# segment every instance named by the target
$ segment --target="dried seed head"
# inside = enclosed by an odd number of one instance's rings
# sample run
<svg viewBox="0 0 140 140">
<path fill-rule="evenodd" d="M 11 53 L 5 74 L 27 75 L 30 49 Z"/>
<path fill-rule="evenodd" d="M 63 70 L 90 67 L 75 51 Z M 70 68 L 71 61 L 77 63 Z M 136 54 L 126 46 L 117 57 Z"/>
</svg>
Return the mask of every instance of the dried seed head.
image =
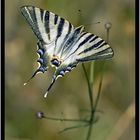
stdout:
<svg viewBox="0 0 140 140">
<path fill-rule="evenodd" d="M 105 25 L 105 29 L 109 30 L 112 26 L 111 22 L 106 22 L 108 23 L 105 23 L 104 27 Z"/>
<path fill-rule="evenodd" d="M 44 113 L 40 111 L 39 110 L 36 114 L 37 118 L 41 119 L 44 118 L 45 118 Z"/>
</svg>

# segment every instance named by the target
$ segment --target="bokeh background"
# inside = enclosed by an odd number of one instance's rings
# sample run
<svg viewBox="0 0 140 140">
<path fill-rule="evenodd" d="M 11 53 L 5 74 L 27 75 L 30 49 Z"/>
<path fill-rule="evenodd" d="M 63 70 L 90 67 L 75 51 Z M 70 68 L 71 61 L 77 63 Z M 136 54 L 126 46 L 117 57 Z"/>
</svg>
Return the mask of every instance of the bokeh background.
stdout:
<svg viewBox="0 0 140 140">
<path fill-rule="evenodd" d="M 55 121 L 44 119 L 38 119 L 35 114 L 38 111 L 43 111 L 46 116 L 60 118 L 83 118 L 88 117 L 90 112 L 86 111 L 90 108 L 87 85 L 81 65 L 79 65 L 71 72 L 65 75 L 65 77 L 58 79 L 50 92 L 47 99 L 43 99 L 43 95 L 46 91 L 51 79 L 54 69 L 50 68 L 45 74 L 39 74 L 27 85 L 23 87 L 23 84 L 31 75 L 37 67 L 36 58 L 37 60 L 36 47 L 36 38 L 32 31 L 20 12 L 20 7 L 24 5 L 33 5 L 40 8 L 49 10 L 65 18 L 73 24 L 74 26 L 85 25 L 86 31 L 91 32 L 105 39 L 106 39 L 106 31 L 103 25 L 107 22 L 112 22 L 112 27 L 109 36 L 109 41 L 114 51 L 114 58 L 106 61 L 105 65 L 101 95 L 98 107 L 99 112 L 95 113 L 100 119 L 94 124 L 91 139 L 98 140 L 135 140 L 135 114 L 134 110 L 135 100 L 134 98 L 135 94 L 135 21 L 135 13 L 134 0 L 118 0 L 114 1 L 110 0 L 58 0 L 42 0 L 38 1 L 34 0 L 11 0 L 13 1 L 6 0 L 5 3 L 5 64 L 6 68 L 5 73 L 6 80 L 5 87 L 6 91 L 5 96 L 5 136 L 6 140 L 79 140 L 85 140 L 88 128 L 86 127 L 75 129 L 59 134 L 58 132 L 63 129 L 78 124 L 64 121 Z M 97 94 L 103 61 L 99 61 L 95 62 L 94 81 L 93 87 L 94 93 L 94 100 Z M 90 63 L 86 63 L 85 66 L 89 74 L 90 67 Z M 80 9 L 82 13 L 78 13 Z M 93 24 L 97 22 L 101 24 Z"/>
</svg>

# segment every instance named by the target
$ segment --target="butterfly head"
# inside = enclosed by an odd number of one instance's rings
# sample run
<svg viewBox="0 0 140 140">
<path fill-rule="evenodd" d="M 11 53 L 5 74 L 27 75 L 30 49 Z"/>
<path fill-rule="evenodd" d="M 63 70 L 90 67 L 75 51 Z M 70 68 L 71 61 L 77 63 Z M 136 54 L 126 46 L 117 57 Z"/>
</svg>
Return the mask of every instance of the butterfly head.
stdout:
<svg viewBox="0 0 140 140">
<path fill-rule="evenodd" d="M 61 59 L 56 56 L 52 56 L 54 57 L 51 59 L 51 64 L 52 66 L 59 67 L 61 65 L 62 61 Z"/>
</svg>

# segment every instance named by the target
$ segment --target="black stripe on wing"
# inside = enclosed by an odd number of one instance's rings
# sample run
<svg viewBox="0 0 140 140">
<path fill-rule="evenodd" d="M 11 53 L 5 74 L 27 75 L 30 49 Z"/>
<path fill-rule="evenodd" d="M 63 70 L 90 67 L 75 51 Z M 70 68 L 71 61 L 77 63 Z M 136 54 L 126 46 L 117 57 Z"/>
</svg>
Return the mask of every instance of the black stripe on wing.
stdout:
<svg viewBox="0 0 140 140">
<path fill-rule="evenodd" d="M 63 43 L 60 45 L 63 47 L 58 50 L 62 52 L 61 53 L 60 58 L 62 56 L 64 48 L 65 48 L 65 44 L 66 42 L 69 38 L 72 28 L 72 24 L 70 23 L 69 23 L 67 35 L 66 33 Z"/>
<path fill-rule="evenodd" d="M 57 34 L 56 38 L 54 51 L 54 55 L 56 55 L 56 53 L 57 42 L 62 33 L 65 22 L 66 21 L 62 18 L 61 17 L 57 27 Z M 61 48 L 57 48 L 57 49 L 61 50 Z"/>
<path fill-rule="evenodd" d="M 41 20 L 43 23 L 43 18 L 44 12 L 41 8 L 40 11 Z"/>
<path fill-rule="evenodd" d="M 67 43 L 65 42 L 69 40 L 66 39 L 70 39 L 67 37 L 69 37 L 72 29 L 72 24 L 71 23 L 67 23 L 69 24 L 68 27 L 68 31 L 66 35 L 65 36 L 64 41 L 62 45 L 63 47 L 64 43 Z M 65 46 L 64 45 L 64 47 L 65 47 Z"/>
<path fill-rule="evenodd" d="M 54 21 L 55 26 L 56 25 L 58 20 L 58 15 L 55 14 Z"/>
<path fill-rule="evenodd" d="M 70 33 L 72 28 L 72 24 L 70 23 L 69 22 L 69 27 L 68 32 L 66 36 L 66 40 L 67 38 Z"/>
<path fill-rule="evenodd" d="M 93 37 L 94 35 L 93 34 L 88 36 L 79 44 L 81 45 L 78 45 L 78 46 L 74 51 L 69 53 L 66 57 L 65 59 L 69 58 L 69 57 L 75 53 L 79 48 L 79 47 L 83 45 Z M 83 36 L 84 36 L 88 34 L 87 32 L 83 32 L 77 40 L 76 44 Z M 70 50 L 70 49 L 69 48 L 69 50 Z"/>
<path fill-rule="evenodd" d="M 78 62 L 84 62 L 94 60 L 100 60 L 112 58 L 114 54 L 113 50 L 109 47 L 110 48 L 107 48 L 103 50 L 96 53 L 91 54 L 93 55 L 86 56 L 86 55 L 83 57 L 76 59 Z"/>
<path fill-rule="evenodd" d="M 95 35 L 91 34 L 85 38 L 79 45 L 78 48 L 83 45 L 91 39 L 91 38 Z"/>
<path fill-rule="evenodd" d="M 45 19 L 44 23 L 45 21 L 45 26 L 46 32 L 48 36 L 49 41 L 50 39 L 50 31 L 49 22 L 50 14 L 47 10 L 45 13 Z"/>
<path fill-rule="evenodd" d="M 91 43 L 97 39 L 98 37 L 99 36 L 95 36 L 94 38 L 89 41 Z"/>
<path fill-rule="evenodd" d="M 105 42 L 104 40 L 100 40 L 99 42 L 96 43 L 97 43 L 91 46 L 92 46 L 82 51 L 82 52 L 79 53 L 79 56 L 80 54 L 88 52 L 88 51 L 91 51 L 92 49 L 96 49 L 101 47 L 107 44 L 107 43 L 103 43 L 103 42 Z M 103 43 L 102 45 L 100 44 Z M 101 46 L 100 45 L 101 45 Z"/>
<path fill-rule="evenodd" d="M 38 38 L 40 41 L 44 42 L 44 41 L 38 27 L 37 22 L 35 11 L 35 7 L 31 6 L 23 6 L 25 7 L 21 7 L 21 9 L 20 9 L 22 14 L 25 18 L 29 24 L 32 29 L 34 33 Z M 42 14 L 41 15 L 42 17 Z"/>
<path fill-rule="evenodd" d="M 84 30 L 84 26 L 80 26 L 76 28 L 75 29 L 74 31 L 69 38 L 65 43 L 64 49 L 63 50 L 62 55 L 66 53 L 69 55 L 69 53 L 74 45 L 76 44 L 82 31 Z"/>
<path fill-rule="evenodd" d="M 83 32 L 80 36 L 79 40 L 81 38 L 89 32 Z"/>
<path fill-rule="evenodd" d="M 63 18 L 60 18 L 60 21 L 58 25 L 57 32 L 57 38 L 61 36 L 63 28 L 65 21 Z"/>
</svg>

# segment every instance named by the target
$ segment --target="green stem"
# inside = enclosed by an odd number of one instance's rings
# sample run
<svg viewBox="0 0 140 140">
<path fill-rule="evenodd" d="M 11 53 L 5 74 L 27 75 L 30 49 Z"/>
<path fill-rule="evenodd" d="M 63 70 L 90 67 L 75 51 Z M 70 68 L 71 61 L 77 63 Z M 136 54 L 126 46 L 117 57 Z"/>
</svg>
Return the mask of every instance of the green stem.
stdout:
<svg viewBox="0 0 140 140">
<path fill-rule="evenodd" d="M 83 63 L 82 64 L 83 70 L 85 75 L 88 87 L 89 95 L 90 103 L 91 109 L 91 113 L 93 108 L 93 103 L 92 92 L 91 88 L 90 83 L 87 72 L 86 73 L 86 69 Z"/>
<path fill-rule="evenodd" d="M 91 62 L 90 71 L 90 86 L 92 87 L 93 86 L 94 74 L 94 62 Z"/>
<path fill-rule="evenodd" d="M 92 123 L 94 119 L 94 113 L 93 109 L 94 110 L 93 102 L 93 98 L 92 94 L 93 96 L 92 92 L 93 93 L 91 89 L 91 84 L 86 71 L 84 64 L 82 62 L 82 65 L 86 79 L 88 87 L 89 92 L 89 96 L 91 109 L 91 113 L 89 123 L 90 124 L 89 127 L 87 136 L 86 140 L 89 140 L 91 136 L 92 129 L 93 123 Z M 93 71 L 92 70 L 92 72 L 93 72 Z"/>
<path fill-rule="evenodd" d="M 107 43 L 109 43 L 109 29 L 107 29 Z"/>
<path fill-rule="evenodd" d="M 89 95 L 90 99 L 92 99 L 91 113 L 90 120 L 89 121 L 90 125 L 88 131 L 86 140 L 89 140 L 90 139 L 93 126 L 93 123 L 92 123 L 94 119 L 94 114 L 95 114 L 94 110 L 93 101 L 93 96 L 91 95 Z M 94 75 L 94 62 L 91 62 L 90 71 L 90 87 L 92 88 L 93 87 Z M 92 92 L 93 92 L 93 91 L 92 90 Z"/>
<path fill-rule="evenodd" d="M 99 82 L 99 87 L 97 95 L 94 106 L 94 110 L 93 110 L 95 113 L 98 103 L 100 97 L 102 84 L 103 78 L 103 71 L 101 74 L 100 84 Z M 104 68 L 104 64 L 106 63 L 103 63 L 102 67 Z"/>
<path fill-rule="evenodd" d="M 90 120 L 90 123 L 92 123 L 94 118 L 95 116 L 95 114 L 97 107 L 100 96 L 101 92 L 102 80 L 102 75 L 101 78 L 98 91 L 97 98 L 96 97 L 94 108 L 93 108 Z M 92 126 L 94 125 L 91 124 L 89 127 L 87 136 L 86 140 L 89 140 L 91 135 L 92 130 Z"/>
<path fill-rule="evenodd" d="M 99 87 L 97 95 L 94 106 L 93 103 L 93 92 L 91 88 L 93 86 L 93 82 L 94 76 L 93 77 L 94 69 L 94 62 L 92 62 L 90 70 L 90 79 L 89 81 L 88 75 L 85 68 L 84 64 L 82 64 L 82 65 L 86 79 L 88 87 L 89 92 L 89 96 L 91 109 L 91 113 L 89 123 L 89 127 L 87 135 L 86 140 L 90 140 L 92 130 L 93 126 L 93 122 L 95 115 L 95 114 L 99 100 L 101 92 L 102 82 L 103 77 L 103 73 L 101 73 L 101 77 L 99 85 Z M 103 62 L 102 68 L 104 68 L 104 64 Z"/>
<path fill-rule="evenodd" d="M 44 116 L 45 119 L 59 121 L 65 121 L 78 122 L 88 122 L 88 120 L 84 119 L 70 119 L 60 118 L 56 118 Z"/>
</svg>

